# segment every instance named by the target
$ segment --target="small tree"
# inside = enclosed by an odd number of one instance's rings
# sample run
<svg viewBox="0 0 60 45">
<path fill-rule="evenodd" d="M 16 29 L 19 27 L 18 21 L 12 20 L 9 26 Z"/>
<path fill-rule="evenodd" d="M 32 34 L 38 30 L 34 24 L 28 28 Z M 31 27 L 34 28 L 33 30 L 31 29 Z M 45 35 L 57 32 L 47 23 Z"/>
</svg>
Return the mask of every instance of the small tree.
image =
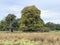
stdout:
<svg viewBox="0 0 60 45">
<path fill-rule="evenodd" d="M 8 16 L 6 16 L 5 20 L 8 25 L 9 29 L 9 31 L 13 32 L 13 26 L 12 25 L 15 21 L 16 16 L 13 14 L 8 14 Z"/>
<path fill-rule="evenodd" d="M 10 30 L 8 31 L 13 32 L 13 30 L 18 31 L 20 22 L 20 19 L 16 19 L 16 16 L 13 14 L 8 14 L 5 18 L 5 19 L 0 21 L 0 30 L 3 31 L 7 31 Z"/>
</svg>

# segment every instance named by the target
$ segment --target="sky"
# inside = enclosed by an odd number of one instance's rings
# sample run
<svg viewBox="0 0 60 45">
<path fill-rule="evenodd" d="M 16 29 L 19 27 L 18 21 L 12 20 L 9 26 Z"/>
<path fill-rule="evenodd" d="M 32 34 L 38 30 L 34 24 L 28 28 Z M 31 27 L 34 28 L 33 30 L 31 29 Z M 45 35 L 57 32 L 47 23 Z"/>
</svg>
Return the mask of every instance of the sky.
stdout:
<svg viewBox="0 0 60 45">
<path fill-rule="evenodd" d="M 40 10 L 41 10 L 41 17 L 45 23 L 50 22 L 57 23 L 55 24 L 60 24 L 60 0 L 0 0 L 0 20 L 6 19 L 5 18 L 9 13 L 14 14 L 18 17 L 16 18 L 21 18 L 21 11 L 24 7 L 34 5 Z"/>
</svg>

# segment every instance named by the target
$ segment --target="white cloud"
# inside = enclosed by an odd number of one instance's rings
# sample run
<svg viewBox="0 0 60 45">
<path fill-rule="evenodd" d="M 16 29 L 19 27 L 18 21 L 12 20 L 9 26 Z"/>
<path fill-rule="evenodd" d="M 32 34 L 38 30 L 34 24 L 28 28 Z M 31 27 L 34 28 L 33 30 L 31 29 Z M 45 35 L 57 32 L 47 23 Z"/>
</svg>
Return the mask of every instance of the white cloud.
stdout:
<svg viewBox="0 0 60 45">
<path fill-rule="evenodd" d="M 48 22 L 59 23 L 60 23 L 60 13 L 50 10 L 42 10 L 41 16 L 45 23 Z"/>
</svg>

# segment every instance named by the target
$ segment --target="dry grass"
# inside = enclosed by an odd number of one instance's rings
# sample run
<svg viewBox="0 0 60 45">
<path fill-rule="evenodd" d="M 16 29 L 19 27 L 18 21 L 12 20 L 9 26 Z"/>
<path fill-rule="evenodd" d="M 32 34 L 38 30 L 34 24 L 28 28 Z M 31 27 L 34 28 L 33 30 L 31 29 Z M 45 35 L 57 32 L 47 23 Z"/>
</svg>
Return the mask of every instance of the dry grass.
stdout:
<svg viewBox="0 0 60 45">
<path fill-rule="evenodd" d="M 37 43 L 39 44 L 37 45 L 60 45 L 60 33 L 41 33 L 37 32 L 29 33 L 23 33 L 25 32 L 21 33 L 5 33 L 1 32 L 0 35 L 0 40 L 17 40 L 24 39 L 28 39 L 36 42 Z"/>
</svg>

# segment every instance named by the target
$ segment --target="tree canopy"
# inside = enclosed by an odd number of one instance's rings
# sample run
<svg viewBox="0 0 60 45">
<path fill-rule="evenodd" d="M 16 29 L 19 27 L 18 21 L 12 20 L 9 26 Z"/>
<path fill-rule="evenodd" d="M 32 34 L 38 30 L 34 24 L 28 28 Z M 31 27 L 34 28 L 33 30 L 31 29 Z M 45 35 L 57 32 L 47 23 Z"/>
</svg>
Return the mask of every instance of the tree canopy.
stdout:
<svg viewBox="0 0 60 45">
<path fill-rule="evenodd" d="M 27 30 L 29 31 L 36 30 L 34 31 L 38 30 L 42 30 L 42 28 L 44 24 L 44 23 L 40 16 L 41 16 L 41 11 L 37 8 L 34 6 L 28 6 L 24 8 L 21 12 L 22 13 L 20 21 L 20 30 Z"/>
</svg>

